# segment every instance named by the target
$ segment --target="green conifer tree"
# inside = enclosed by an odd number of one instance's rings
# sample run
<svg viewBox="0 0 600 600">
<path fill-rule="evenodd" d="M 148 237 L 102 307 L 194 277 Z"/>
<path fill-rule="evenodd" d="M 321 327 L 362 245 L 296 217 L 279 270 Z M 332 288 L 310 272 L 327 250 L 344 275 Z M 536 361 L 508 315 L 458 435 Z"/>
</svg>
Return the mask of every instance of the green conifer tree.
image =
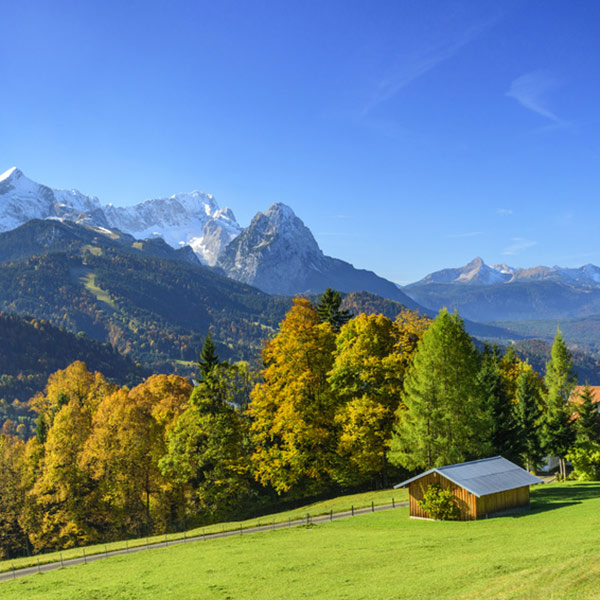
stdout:
<svg viewBox="0 0 600 600">
<path fill-rule="evenodd" d="M 215 367 L 220 364 L 220 362 L 212 336 L 209 331 L 205 339 L 197 365 L 199 370 L 201 381 L 206 381 Z"/>
<path fill-rule="evenodd" d="M 353 317 L 351 312 L 341 308 L 342 300 L 340 292 L 328 287 L 321 295 L 318 303 L 316 307 L 319 323 L 329 322 L 334 332 L 339 332 L 342 326 Z"/>
<path fill-rule="evenodd" d="M 480 391 L 484 404 L 489 412 L 490 422 L 489 440 L 491 445 L 491 454 L 501 456 L 513 462 L 520 462 L 520 456 L 522 451 L 521 432 L 517 419 L 515 403 L 509 394 L 507 382 L 500 367 L 501 357 L 497 347 L 491 348 L 486 345 L 481 358 L 481 365 L 477 377 Z"/>
<path fill-rule="evenodd" d="M 577 417 L 575 424 L 576 445 L 582 447 L 590 443 L 596 443 L 600 442 L 600 416 L 598 412 L 598 408 L 594 401 L 594 397 L 592 389 L 587 384 L 579 394 L 580 402 L 576 407 Z"/>
<path fill-rule="evenodd" d="M 479 392 L 477 383 L 478 359 L 477 352 L 457 313 L 451 315 L 444 308 L 425 333 L 417 349 L 413 364 L 405 380 L 403 399 L 406 408 L 399 408 L 389 456 L 390 462 L 411 470 L 461 462 L 465 460 L 489 456 L 490 446 L 488 441 L 489 417 Z"/>
<path fill-rule="evenodd" d="M 572 357 L 562 337 L 561 330 L 557 329 L 551 353 L 551 357 L 546 366 L 545 382 L 547 389 L 545 400 L 545 407 L 544 424 L 542 430 L 542 440 L 546 452 L 560 459 L 560 475 L 566 479 L 566 465 L 565 456 L 574 442 L 574 428 L 571 421 L 572 414 L 570 402 L 570 397 L 576 385 L 576 378 L 573 368 Z"/>
<path fill-rule="evenodd" d="M 517 381 L 516 399 L 517 403 L 517 418 L 520 432 L 522 447 L 521 453 L 522 462 L 529 471 L 534 471 L 543 457 L 541 445 L 539 428 L 541 416 L 539 387 L 536 382 L 536 375 L 531 368 L 522 368 Z"/>
</svg>

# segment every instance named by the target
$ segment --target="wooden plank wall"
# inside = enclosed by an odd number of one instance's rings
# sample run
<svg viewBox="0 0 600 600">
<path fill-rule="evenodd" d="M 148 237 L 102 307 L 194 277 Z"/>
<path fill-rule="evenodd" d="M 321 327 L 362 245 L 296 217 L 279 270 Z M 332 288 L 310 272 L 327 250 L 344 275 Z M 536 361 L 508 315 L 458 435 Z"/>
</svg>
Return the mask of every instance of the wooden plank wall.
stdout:
<svg viewBox="0 0 600 600">
<path fill-rule="evenodd" d="M 436 473 L 432 473 L 409 484 L 409 514 L 416 517 L 429 518 L 428 513 L 420 508 L 418 503 L 422 498 L 431 483 L 439 483 L 442 488 L 451 490 L 457 500 L 460 510 L 460 520 L 471 520 L 476 518 L 477 512 L 477 497 L 472 494 L 463 488 Z"/>
<path fill-rule="evenodd" d="M 479 518 L 483 518 L 494 513 L 521 507 L 527 507 L 529 503 L 529 486 L 522 487 L 487 495 L 479 498 L 435 472 L 409 484 L 409 512 L 410 516 L 425 518 L 429 518 L 429 514 L 420 507 L 419 503 L 431 483 L 439 483 L 443 489 L 451 490 L 457 501 L 461 513 L 460 520 L 471 520 Z"/>
<path fill-rule="evenodd" d="M 529 506 L 529 486 L 519 487 L 514 489 L 483 496 L 477 500 L 477 514 L 478 518 L 486 518 L 486 515 L 502 511 Z"/>
</svg>

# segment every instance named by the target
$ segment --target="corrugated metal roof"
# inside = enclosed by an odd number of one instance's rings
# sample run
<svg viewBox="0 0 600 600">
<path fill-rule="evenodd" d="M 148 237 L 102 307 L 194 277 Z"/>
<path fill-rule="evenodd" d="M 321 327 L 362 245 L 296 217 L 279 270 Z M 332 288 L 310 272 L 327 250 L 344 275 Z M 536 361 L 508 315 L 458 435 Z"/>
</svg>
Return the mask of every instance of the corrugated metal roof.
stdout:
<svg viewBox="0 0 600 600">
<path fill-rule="evenodd" d="M 394 488 L 400 488 L 431 473 L 435 472 L 445 477 L 451 481 L 479 497 L 528 485 L 543 483 L 540 479 L 505 458 L 500 456 L 435 468 L 394 486 Z"/>
</svg>

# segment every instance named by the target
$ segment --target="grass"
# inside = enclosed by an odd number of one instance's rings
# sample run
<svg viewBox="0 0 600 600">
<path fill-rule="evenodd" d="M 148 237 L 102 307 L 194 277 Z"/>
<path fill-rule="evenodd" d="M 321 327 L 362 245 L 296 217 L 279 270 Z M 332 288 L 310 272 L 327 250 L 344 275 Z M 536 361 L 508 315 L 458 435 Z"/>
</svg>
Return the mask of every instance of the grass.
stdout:
<svg viewBox="0 0 600 600">
<path fill-rule="evenodd" d="M 473 522 L 438 522 L 409 520 L 406 507 L 327 523 L 194 543 L 115 557 L 88 564 L 0 584 L 2 599 L 55 600 L 75 598 L 85 600 L 172 598 L 201 600 L 206 599 L 254 600 L 323 598 L 328 600 L 477 599 L 600 599 L 600 483 L 543 485 L 533 491 L 531 512 Z"/>
<path fill-rule="evenodd" d="M 260 523 L 265 524 L 286 522 L 303 518 L 308 514 L 316 516 L 327 514 L 331 511 L 335 513 L 351 510 L 352 506 L 359 508 L 369 507 L 372 503 L 376 506 L 392 504 L 392 497 L 396 503 L 405 502 L 408 498 L 406 490 L 383 490 L 358 494 L 342 496 L 304 506 L 300 508 L 242 521 L 235 521 L 215 524 L 182 532 L 129 540 L 69 549 L 61 552 L 53 552 L 30 557 L 25 557 L 7 561 L 0 561 L 0 572 L 10 571 L 13 567 L 17 569 L 37 565 L 38 559 L 41 564 L 61 561 L 61 555 L 64 560 L 82 557 L 84 549 L 86 556 L 101 554 L 107 551 L 118 550 L 143 546 L 149 544 L 175 540 L 197 536 L 225 531 L 234 531 L 255 526 Z"/>
<path fill-rule="evenodd" d="M 82 278 L 82 282 L 87 290 L 96 297 L 97 300 L 106 304 L 112 308 L 115 309 L 115 304 L 108 292 L 101 288 L 96 284 L 96 275 L 92 272 L 87 272 Z"/>
</svg>

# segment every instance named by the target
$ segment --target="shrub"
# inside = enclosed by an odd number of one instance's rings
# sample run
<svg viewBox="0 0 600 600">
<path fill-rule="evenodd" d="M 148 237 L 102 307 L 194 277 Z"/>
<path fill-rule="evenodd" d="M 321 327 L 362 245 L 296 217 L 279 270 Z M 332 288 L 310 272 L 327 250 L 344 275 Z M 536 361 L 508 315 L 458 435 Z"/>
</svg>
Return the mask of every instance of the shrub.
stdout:
<svg viewBox="0 0 600 600">
<path fill-rule="evenodd" d="M 422 509 L 428 513 L 431 518 L 438 520 L 457 520 L 460 515 L 460 511 L 455 502 L 454 496 L 450 490 L 445 490 L 437 483 L 433 483 L 428 488 L 419 504 Z"/>
<path fill-rule="evenodd" d="M 590 442 L 570 451 L 567 455 L 568 460 L 570 460 L 573 466 L 575 478 L 581 481 L 595 481 L 600 480 L 600 443 L 594 442 Z"/>
</svg>

